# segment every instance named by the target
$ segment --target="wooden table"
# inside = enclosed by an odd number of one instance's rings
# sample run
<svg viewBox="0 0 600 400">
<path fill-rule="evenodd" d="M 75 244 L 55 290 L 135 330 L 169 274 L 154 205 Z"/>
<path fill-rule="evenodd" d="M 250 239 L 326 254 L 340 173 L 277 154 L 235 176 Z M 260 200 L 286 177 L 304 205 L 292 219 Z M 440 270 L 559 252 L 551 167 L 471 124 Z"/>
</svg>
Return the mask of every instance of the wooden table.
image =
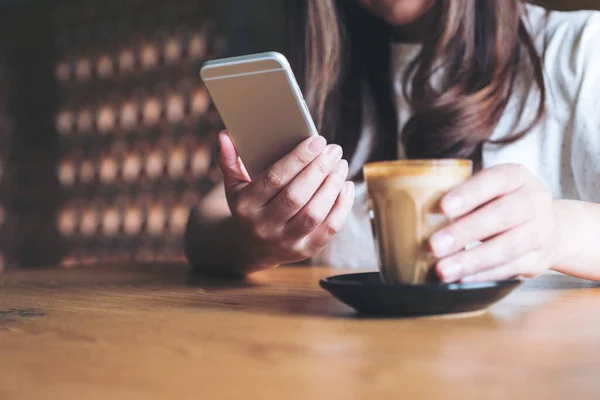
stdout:
<svg viewBox="0 0 600 400">
<path fill-rule="evenodd" d="M 600 290 L 591 283 L 551 274 L 529 282 L 481 316 L 457 319 L 380 319 L 360 318 L 317 286 L 318 278 L 340 271 L 319 268 L 285 268 L 259 273 L 244 281 L 222 281 L 193 278 L 182 265 L 130 265 L 72 270 L 46 270 L 8 273 L 0 277 L 0 400 L 61 399 L 355 399 L 600 399 Z"/>
</svg>

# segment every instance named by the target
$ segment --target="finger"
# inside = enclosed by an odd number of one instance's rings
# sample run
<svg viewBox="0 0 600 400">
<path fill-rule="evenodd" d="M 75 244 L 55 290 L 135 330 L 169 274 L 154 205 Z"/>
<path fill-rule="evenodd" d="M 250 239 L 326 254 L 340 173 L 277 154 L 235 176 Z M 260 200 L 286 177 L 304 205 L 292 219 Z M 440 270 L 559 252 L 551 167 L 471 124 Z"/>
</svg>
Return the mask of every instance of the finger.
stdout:
<svg viewBox="0 0 600 400">
<path fill-rule="evenodd" d="M 461 280 L 462 283 L 489 282 L 493 282 L 505 280 L 514 279 L 519 276 L 518 270 L 519 270 L 516 263 L 512 263 L 495 268 L 472 275 L 466 277 Z"/>
<path fill-rule="evenodd" d="M 261 210 L 262 214 L 268 216 L 270 223 L 277 227 L 281 227 L 291 219 L 308 203 L 341 158 L 342 154 L 342 148 L 336 145 L 329 145 L 324 152 L 311 163 L 302 171 L 267 204 Z"/>
<path fill-rule="evenodd" d="M 430 239 L 430 248 L 433 254 L 438 258 L 446 257 L 463 249 L 470 243 L 474 241 L 482 241 L 519 226 L 527 222 L 533 218 L 534 212 L 530 211 L 530 205 L 531 196 L 524 190 L 520 190 L 514 193 L 504 196 L 461 218 L 433 234 Z"/>
<path fill-rule="evenodd" d="M 538 255 L 535 253 L 529 253 L 522 257 L 503 265 L 472 275 L 464 277 L 461 281 L 466 283 L 473 282 L 497 281 L 501 280 L 529 278 L 533 277 L 545 269 L 544 265 L 540 265 L 540 261 Z"/>
<path fill-rule="evenodd" d="M 249 183 L 251 180 L 241 160 L 233 142 L 227 132 L 221 131 L 218 136 L 220 148 L 219 164 L 224 176 L 224 182 L 227 188 L 235 187 Z"/>
<path fill-rule="evenodd" d="M 527 224 L 499 235 L 470 250 L 462 251 L 458 253 L 440 260 L 437 265 L 438 274 L 443 282 L 455 282 L 465 277 L 480 273 L 512 262 L 539 249 L 538 242 L 540 240 L 536 234 L 533 224 Z"/>
<path fill-rule="evenodd" d="M 457 218 L 467 214 L 498 197 L 514 192 L 523 186 L 527 178 L 526 170 L 522 166 L 506 164 L 483 170 L 445 195 L 441 202 L 441 210 L 450 218 Z"/>
<path fill-rule="evenodd" d="M 337 233 L 341 230 L 347 219 L 352 209 L 354 203 L 355 189 L 353 181 L 347 181 L 344 185 L 331 211 L 323 223 L 317 229 L 307 236 L 307 247 L 314 252 L 318 251 L 326 247 Z"/>
<path fill-rule="evenodd" d="M 272 165 L 271 167 L 262 173 L 246 188 L 248 198 L 253 199 L 255 207 L 261 207 L 266 204 L 272 199 L 298 175 L 302 171 L 315 160 L 318 156 L 322 154 L 326 147 L 326 140 L 321 136 L 316 136 L 306 140 L 299 145 L 291 152 Z"/>
<path fill-rule="evenodd" d="M 348 171 L 348 164 L 346 160 L 340 160 L 335 168 L 310 200 L 302 210 L 286 224 L 285 232 L 286 236 L 293 238 L 301 238 L 307 235 L 314 230 L 323 222 L 330 212 L 334 205 L 341 191 L 347 177 Z"/>
</svg>

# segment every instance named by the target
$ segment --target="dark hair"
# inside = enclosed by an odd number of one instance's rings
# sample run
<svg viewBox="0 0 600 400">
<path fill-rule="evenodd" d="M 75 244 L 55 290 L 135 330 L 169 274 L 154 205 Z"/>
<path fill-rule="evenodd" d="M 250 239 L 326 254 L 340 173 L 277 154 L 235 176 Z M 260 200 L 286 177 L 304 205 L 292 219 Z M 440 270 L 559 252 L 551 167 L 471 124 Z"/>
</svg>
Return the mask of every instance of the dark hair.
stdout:
<svg viewBox="0 0 600 400">
<path fill-rule="evenodd" d="M 420 52 L 406 70 L 403 82 L 404 92 L 412 109 L 412 116 L 403 128 L 401 138 L 408 158 L 468 158 L 474 161 L 476 168 L 480 167 L 482 147 L 490 138 L 507 105 L 520 75 L 534 82 L 541 94 L 536 116 L 526 128 L 495 143 L 502 144 L 516 141 L 528 132 L 544 116 L 545 92 L 541 55 L 537 51 L 523 19 L 523 6 L 520 0 L 439 0 L 431 11 L 434 21 Z M 364 100 L 368 99 L 374 110 L 374 128 L 377 133 L 374 148 L 367 161 L 397 158 L 397 115 L 393 100 L 394 90 L 391 80 L 391 48 L 392 28 L 352 0 L 289 0 L 287 5 L 291 42 L 291 62 L 318 129 L 328 140 L 342 145 L 347 158 L 354 156 L 365 120 L 362 110 Z M 434 88 L 431 77 L 444 67 L 441 85 Z"/>
</svg>

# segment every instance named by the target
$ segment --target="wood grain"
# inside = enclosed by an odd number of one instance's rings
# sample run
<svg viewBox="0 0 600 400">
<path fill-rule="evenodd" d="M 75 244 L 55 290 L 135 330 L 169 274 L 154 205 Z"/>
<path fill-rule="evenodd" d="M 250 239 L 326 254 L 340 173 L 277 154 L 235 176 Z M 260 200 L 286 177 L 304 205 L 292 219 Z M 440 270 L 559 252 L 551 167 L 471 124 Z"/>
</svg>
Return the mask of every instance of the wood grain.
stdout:
<svg viewBox="0 0 600 400">
<path fill-rule="evenodd" d="M 462 319 L 362 319 L 318 287 L 318 278 L 341 272 L 323 268 L 282 268 L 259 273 L 243 281 L 212 280 L 189 276 L 185 265 L 123 265 L 71 270 L 16 271 L 0 276 L 0 398 L 4 400 L 63 399 L 354 399 L 370 398 L 451 399 L 599 399 L 600 393 L 596 380 L 600 373 L 600 290 L 595 284 L 558 275 L 543 276 L 526 284 L 482 316 Z"/>
</svg>

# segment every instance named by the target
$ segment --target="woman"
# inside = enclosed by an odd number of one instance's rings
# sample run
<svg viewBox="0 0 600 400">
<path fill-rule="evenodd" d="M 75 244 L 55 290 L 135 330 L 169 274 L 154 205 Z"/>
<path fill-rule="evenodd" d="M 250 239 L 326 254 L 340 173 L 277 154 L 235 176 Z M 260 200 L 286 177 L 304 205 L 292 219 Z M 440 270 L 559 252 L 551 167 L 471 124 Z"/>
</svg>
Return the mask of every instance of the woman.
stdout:
<svg viewBox="0 0 600 400">
<path fill-rule="evenodd" d="M 443 282 L 497 280 L 516 276 L 533 277 L 549 269 L 584 278 L 600 280 L 600 204 L 600 164 L 600 16 L 594 12 L 552 12 L 514 0 L 308 0 L 304 2 L 290 1 L 290 17 L 295 71 L 322 137 L 303 143 L 253 181 L 249 179 L 226 132 L 220 135 L 220 163 L 225 183 L 208 195 L 191 215 L 186 240 L 190 262 L 204 272 L 243 273 L 302 260 L 342 267 L 373 268 L 377 262 L 368 222 L 365 189 L 359 170 L 365 162 L 384 159 L 461 157 L 473 159 L 477 172 L 474 177 L 442 198 L 442 210 L 455 222 L 431 236 L 430 247 L 439 260 L 435 268 Z M 482 241 L 481 245 L 462 252 L 467 242 Z"/>
</svg>

